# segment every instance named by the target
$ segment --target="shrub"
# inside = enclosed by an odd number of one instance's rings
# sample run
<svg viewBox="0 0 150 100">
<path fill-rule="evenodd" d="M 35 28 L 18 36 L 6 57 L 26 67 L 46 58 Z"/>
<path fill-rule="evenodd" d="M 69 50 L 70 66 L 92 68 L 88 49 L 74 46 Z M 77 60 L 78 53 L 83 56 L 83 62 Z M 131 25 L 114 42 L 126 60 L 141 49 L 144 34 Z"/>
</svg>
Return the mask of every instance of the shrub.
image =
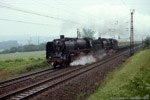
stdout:
<svg viewBox="0 0 150 100">
<path fill-rule="evenodd" d="M 150 35 L 149 37 L 148 35 L 144 41 L 144 48 L 145 48 L 149 49 L 150 47 Z"/>
<path fill-rule="evenodd" d="M 15 62 L 20 62 L 24 61 L 24 59 L 20 59 L 22 58 L 18 59 L 15 59 Z"/>
<path fill-rule="evenodd" d="M 149 81 L 150 75 L 150 69 L 146 68 L 145 69 L 141 68 L 141 72 L 138 73 L 138 76 L 134 77 L 134 79 L 129 81 L 130 82 L 122 87 L 121 86 L 121 90 L 123 90 L 120 95 L 124 97 L 128 97 L 126 96 L 131 97 L 137 97 L 135 96 L 143 97 L 147 95 L 149 95 L 150 97 L 150 79 Z"/>
<path fill-rule="evenodd" d="M 83 99 L 86 94 L 84 91 L 82 94 L 82 92 L 77 95 L 77 100 L 79 100 Z"/>
<path fill-rule="evenodd" d="M 8 63 L 14 61 L 9 59 L 4 61 Z"/>
</svg>

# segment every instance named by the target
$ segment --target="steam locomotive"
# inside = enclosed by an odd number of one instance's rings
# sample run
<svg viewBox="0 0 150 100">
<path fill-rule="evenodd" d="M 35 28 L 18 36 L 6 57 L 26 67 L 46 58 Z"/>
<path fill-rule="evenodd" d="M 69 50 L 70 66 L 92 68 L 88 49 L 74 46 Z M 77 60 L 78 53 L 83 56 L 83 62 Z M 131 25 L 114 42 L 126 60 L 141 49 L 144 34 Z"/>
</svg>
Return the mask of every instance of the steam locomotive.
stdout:
<svg viewBox="0 0 150 100">
<path fill-rule="evenodd" d="M 117 40 L 113 39 L 99 38 L 95 40 L 94 40 L 90 38 L 67 38 L 63 36 L 65 35 L 61 35 L 60 38 L 61 39 L 55 39 L 51 42 L 47 42 L 46 49 L 46 58 L 48 63 L 53 63 L 54 68 L 58 67 L 56 66 L 61 66 L 65 67 L 70 65 L 69 64 L 73 61 L 73 59 L 77 56 L 82 52 L 86 54 L 91 53 L 89 52 L 93 52 L 95 53 L 101 51 L 99 50 L 103 50 L 107 51 L 111 49 L 116 49 L 118 48 L 118 44 Z"/>
</svg>

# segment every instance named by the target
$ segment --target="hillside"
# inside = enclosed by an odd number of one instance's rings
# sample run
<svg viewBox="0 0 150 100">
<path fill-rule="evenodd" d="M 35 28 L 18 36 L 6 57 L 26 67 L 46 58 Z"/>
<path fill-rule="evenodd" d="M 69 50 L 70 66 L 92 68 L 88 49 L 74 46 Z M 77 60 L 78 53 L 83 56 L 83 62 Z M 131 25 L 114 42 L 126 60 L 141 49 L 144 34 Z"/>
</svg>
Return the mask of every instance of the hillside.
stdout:
<svg viewBox="0 0 150 100">
<path fill-rule="evenodd" d="M 109 74 L 105 79 L 104 81 L 97 91 L 92 95 L 87 99 L 89 100 L 109 100 L 114 99 L 112 100 L 123 99 L 136 99 L 134 100 L 140 99 L 138 100 L 142 99 L 149 100 L 150 98 L 150 50 L 145 50 L 138 53 L 132 57 L 127 60 L 123 65 L 114 71 L 110 73 Z"/>
</svg>

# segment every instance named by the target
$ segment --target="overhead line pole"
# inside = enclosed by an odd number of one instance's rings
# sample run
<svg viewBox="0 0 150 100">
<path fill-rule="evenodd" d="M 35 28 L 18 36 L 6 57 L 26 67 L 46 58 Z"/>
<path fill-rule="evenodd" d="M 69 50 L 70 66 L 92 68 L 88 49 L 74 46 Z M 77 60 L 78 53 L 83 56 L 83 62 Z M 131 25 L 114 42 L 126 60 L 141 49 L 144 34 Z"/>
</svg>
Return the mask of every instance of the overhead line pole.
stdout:
<svg viewBox="0 0 150 100">
<path fill-rule="evenodd" d="M 131 19 L 130 32 L 130 55 L 131 57 L 134 53 L 134 33 L 133 20 L 133 15 L 135 11 L 133 8 L 131 11 Z"/>
</svg>

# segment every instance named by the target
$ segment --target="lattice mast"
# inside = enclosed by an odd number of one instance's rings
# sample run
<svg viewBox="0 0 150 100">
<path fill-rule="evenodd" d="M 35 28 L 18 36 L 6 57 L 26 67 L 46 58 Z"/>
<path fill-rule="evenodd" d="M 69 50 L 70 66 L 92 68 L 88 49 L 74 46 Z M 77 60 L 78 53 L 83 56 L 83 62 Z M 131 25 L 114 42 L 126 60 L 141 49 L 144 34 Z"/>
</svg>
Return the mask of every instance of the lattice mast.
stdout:
<svg viewBox="0 0 150 100">
<path fill-rule="evenodd" d="M 135 11 L 133 8 L 131 11 L 131 19 L 130 32 L 130 55 L 132 56 L 134 53 L 134 33 L 133 20 L 133 15 Z"/>
</svg>

